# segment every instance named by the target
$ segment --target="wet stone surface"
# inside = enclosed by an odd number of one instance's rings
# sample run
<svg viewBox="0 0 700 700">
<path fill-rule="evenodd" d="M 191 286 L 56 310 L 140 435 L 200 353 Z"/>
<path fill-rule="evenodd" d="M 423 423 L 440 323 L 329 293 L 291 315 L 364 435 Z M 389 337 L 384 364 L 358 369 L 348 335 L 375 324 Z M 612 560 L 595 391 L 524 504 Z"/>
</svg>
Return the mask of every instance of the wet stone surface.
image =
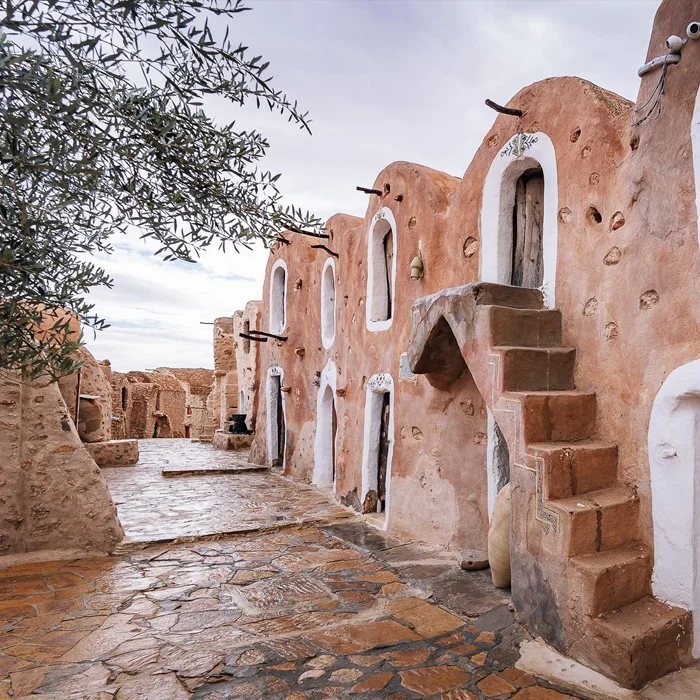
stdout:
<svg viewBox="0 0 700 700">
<path fill-rule="evenodd" d="M 59 699 L 88 698 L 280 698 L 299 699 L 349 696 L 363 698 L 507 698 L 555 700 L 572 696 L 556 692 L 543 682 L 514 669 L 502 660 L 503 633 L 488 630 L 424 599 L 425 591 L 389 564 L 318 528 L 304 528 L 269 534 L 190 544 L 155 545 L 121 556 L 27 565 L 0 571 L 0 698 L 28 696 Z M 550 688 L 547 695 L 533 694 L 532 690 Z"/>
<path fill-rule="evenodd" d="M 214 470 L 247 469 L 251 467 L 244 453 L 213 450 L 212 446 L 181 439 L 152 439 L 139 441 L 140 459 L 133 467 L 106 468 L 102 470 L 106 479 L 128 541 L 137 543 L 174 540 L 182 538 L 256 531 L 307 522 L 322 522 L 352 516 L 349 511 L 331 502 L 314 488 L 295 483 L 269 472 L 209 473 Z M 189 469 L 195 473 L 163 476 L 162 469 Z"/>
<path fill-rule="evenodd" d="M 272 474 L 161 477 L 160 470 L 173 454 L 172 440 L 142 442 L 143 461 L 136 467 L 105 470 L 131 543 L 116 556 L 17 565 L 0 569 L 0 700 L 27 696 L 55 700 L 284 699 L 355 697 L 400 700 L 427 697 L 448 700 L 559 700 L 576 697 L 514 668 L 519 643 L 526 636 L 509 611 L 507 595 L 488 584 L 487 572 L 461 571 L 452 556 L 388 537 L 366 525 L 316 491 Z M 205 445 L 191 451 L 183 440 L 174 455 L 181 462 L 239 458 L 229 452 L 220 457 Z M 200 535 L 206 537 L 179 543 L 158 541 Z M 230 529 L 243 534 L 215 536 Z"/>
</svg>

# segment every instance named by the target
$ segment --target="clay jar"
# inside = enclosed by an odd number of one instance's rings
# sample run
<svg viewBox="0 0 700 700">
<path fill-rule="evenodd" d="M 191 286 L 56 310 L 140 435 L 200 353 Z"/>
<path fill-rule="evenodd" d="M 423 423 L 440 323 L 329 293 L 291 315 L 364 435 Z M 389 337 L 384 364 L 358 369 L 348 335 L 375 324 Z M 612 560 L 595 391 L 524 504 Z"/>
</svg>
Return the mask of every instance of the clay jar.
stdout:
<svg viewBox="0 0 700 700">
<path fill-rule="evenodd" d="M 81 441 L 89 443 L 101 440 L 102 422 L 102 414 L 99 406 L 95 400 L 80 398 L 79 413 L 78 430 Z"/>
<path fill-rule="evenodd" d="M 503 487 L 496 497 L 488 537 L 488 557 L 493 583 L 498 588 L 508 588 L 511 584 L 510 543 L 510 500 L 511 490 L 510 483 Z"/>
</svg>

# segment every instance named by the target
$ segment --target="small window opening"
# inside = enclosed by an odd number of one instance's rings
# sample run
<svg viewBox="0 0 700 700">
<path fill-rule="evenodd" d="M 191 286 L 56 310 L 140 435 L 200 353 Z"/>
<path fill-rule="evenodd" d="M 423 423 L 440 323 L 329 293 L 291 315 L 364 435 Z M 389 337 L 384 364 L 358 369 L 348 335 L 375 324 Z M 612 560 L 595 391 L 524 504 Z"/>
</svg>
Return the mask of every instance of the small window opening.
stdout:
<svg viewBox="0 0 700 700">
<path fill-rule="evenodd" d="M 128 400 L 128 395 L 126 387 L 122 387 L 121 392 L 121 405 L 123 410 L 127 410 Z"/>
<path fill-rule="evenodd" d="M 321 328 L 322 340 L 324 347 L 328 348 L 333 344 L 335 333 L 335 302 L 336 296 L 334 267 L 332 263 L 328 262 L 325 266 L 322 276 L 321 293 Z"/>
<path fill-rule="evenodd" d="M 281 264 L 273 270 L 271 286 L 271 297 L 270 322 L 271 332 L 276 333 L 282 332 L 286 326 L 286 270 Z"/>
<path fill-rule="evenodd" d="M 372 245 L 372 265 L 373 277 L 372 282 L 371 321 L 381 321 L 391 319 L 393 314 L 393 262 L 395 251 L 394 233 L 390 224 L 386 219 L 382 219 L 374 226 Z"/>
<path fill-rule="evenodd" d="M 191 406 L 187 406 L 186 409 L 186 414 L 188 415 L 192 415 L 192 408 Z"/>
</svg>

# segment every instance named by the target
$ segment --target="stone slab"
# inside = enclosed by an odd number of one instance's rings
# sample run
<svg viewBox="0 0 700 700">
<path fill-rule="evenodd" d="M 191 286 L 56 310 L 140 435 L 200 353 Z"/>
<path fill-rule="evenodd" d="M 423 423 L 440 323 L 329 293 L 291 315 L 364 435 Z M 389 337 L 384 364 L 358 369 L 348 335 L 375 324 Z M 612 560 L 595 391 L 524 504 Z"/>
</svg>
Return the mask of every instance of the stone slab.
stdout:
<svg viewBox="0 0 700 700">
<path fill-rule="evenodd" d="M 267 471 L 269 467 L 262 465 L 258 465 L 247 463 L 237 463 L 227 466 L 217 465 L 213 464 L 193 465 L 172 465 L 164 466 L 161 470 L 161 474 L 166 477 L 183 476 L 191 476 L 217 474 L 229 474 Z"/>
<path fill-rule="evenodd" d="M 212 441 L 212 447 L 217 450 L 228 451 L 238 450 L 250 448 L 252 444 L 254 436 L 253 434 L 235 434 L 218 430 L 215 434 Z"/>
<path fill-rule="evenodd" d="M 97 464 L 101 467 L 107 467 L 130 466 L 136 464 L 139 459 L 139 452 L 138 441 L 134 439 L 127 439 L 123 440 L 112 440 L 101 442 L 83 444 Z"/>
</svg>

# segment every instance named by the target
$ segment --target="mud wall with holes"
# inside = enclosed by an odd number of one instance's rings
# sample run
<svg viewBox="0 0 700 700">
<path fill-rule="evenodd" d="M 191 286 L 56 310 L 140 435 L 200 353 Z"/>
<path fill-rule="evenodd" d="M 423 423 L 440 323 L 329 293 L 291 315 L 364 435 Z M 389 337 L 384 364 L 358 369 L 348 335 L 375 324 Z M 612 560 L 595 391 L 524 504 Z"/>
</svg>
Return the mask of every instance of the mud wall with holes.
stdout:
<svg viewBox="0 0 700 700">
<path fill-rule="evenodd" d="M 326 245 L 336 253 L 336 337 L 331 349 L 322 347 L 320 327 L 321 272 L 329 253 L 310 246 L 320 241 L 292 233 L 270 254 L 261 329 L 268 330 L 270 297 L 269 272 L 276 259 L 283 258 L 288 267 L 286 341 L 261 344 L 256 455 L 266 460 L 266 380 L 271 365 L 282 368 L 287 434 L 286 473 L 309 482 L 313 474 L 317 397 L 328 361 L 335 363 L 338 428 L 336 447 L 336 495 L 345 502 L 360 507 L 367 379 L 380 371 L 392 375 L 395 398 L 389 527 L 453 546 L 474 546 L 483 541 L 485 489 L 485 421 L 482 401 L 469 377 L 441 391 L 430 386 L 423 377 L 402 376 L 400 366 L 410 333 L 410 307 L 413 299 L 441 289 L 499 275 L 493 253 L 505 231 L 499 231 L 500 213 L 513 204 L 499 199 L 509 162 L 532 158 L 545 174 L 545 290 L 549 303 L 563 311 L 565 344 L 577 347 L 576 388 L 597 392 L 596 437 L 620 444 L 619 481 L 636 489 L 641 499 L 640 539 L 652 545 L 647 435 L 652 402 L 665 377 L 675 368 L 700 356 L 700 264 L 691 129 L 700 76 L 700 41 L 686 44 L 681 63 L 668 70 L 660 117 L 632 127 L 632 103 L 579 78 L 552 78 L 524 88 L 507 103 L 523 112 L 523 117 L 499 115 L 461 180 L 409 163 L 393 163 L 377 176 L 364 220 L 339 214 L 328 221 Z M 376 213 L 388 208 L 394 216 L 397 268 L 393 322 L 387 330 L 369 331 L 365 322 L 369 235 Z M 683 35 L 688 22 L 700 16 L 700 1 L 666 0 L 657 13 L 647 59 L 666 53 L 665 38 L 671 34 Z M 642 80 L 637 103 L 644 104 L 659 79 L 658 70 Z M 425 272 L 421 280 L 410 280 L 410 261 L 421 251 Z M 512 140 L 519 131 L 525 135 L 519 145 Z"/>
<path fill-rule="evenodd" d="M 236 355 L 236 366 L 239 395 L 239 412 L 247 415 L 246 422 L 249 430 L 254 431 L 256 427 L 256 397 L 258 389 L 258 372 L 260 344 L 240 337 L 240 332 L 247 333 L 252 329 L 261 329 L 260 323 L 262 311 L 262 301 L 250 301 L 246 305 L 244 310 L 236 312 L 233 317 L 234 343 Z"/>
<path fill-rule="evenodd" d="M 463 252 L 465 235 L 460 234 L 456 252 L 444 235 L 445 215 L 460 180 L 447 174 L 401 161 L 388 166 L 377 178 L 373 186 L 389 191 L 382 197 L 371 195 L 365 219 L 338 214 L 326 223 L 327 241 L 289 233 L 290 244 L 280 244 L 271 255 L 263 297 L 262 330 L 269 330 L 270 270 L 278 259 L 286 260 L 287 274 L 286 342 L 273 340 L 260 344 L 260 365 L 256 438 L 253 453 L 261 461 L 267 460 L 268 369 L 281 367 L 286 431 L 285 472 L 297 480 L 312 481 L 319 451 L 316 432 L 320 393 L 331 384 L 337 413 L 335 493 L 339 501 L 361 510 L 368 484 L 363 484 L 363 456 L 367 424 L 365 413 L 370 378 L 383 373 L 389 375 L 393 384 L 393 432 L 388 493 L 388 525 L 394 531 L 454 548 L 485 548 L 488 523 L 486 504 L 486 414 L 484 404 L 468 372 L 455 385 L 436 391 L 423 377 L 413 376 L 402 358 L 409 346 L 411 305 L 415 299 L 438 290 L 478 279 L 478 261 L 470 241 Z M 366 316 L 368 253 L 368 232 L 378 212 L 390 210 L 396 225 L 396 273 L 391 326 L 384 330 L 368 330 Z M 321 333 L 322 272 L 333 258 L 335 285 L 335 338 L 326 348 Z M 422 254 L 425 274 L 419 280 L 410 279 L 411 260 Z M 312 245 L 325 244 L 337 257 Z"/>
<path fill-rule="evenodd" d="M 0 378 L 0 453 L 2 457 L 0 472 L 0 555 L 13 554 L 46 549 L 74 549 L 112 551 L 123 535 L 107 486 L 96 464 L 81 442 L 57 383 L 34 382 L 22 383 L 8 373 Z"/>
</svg>

